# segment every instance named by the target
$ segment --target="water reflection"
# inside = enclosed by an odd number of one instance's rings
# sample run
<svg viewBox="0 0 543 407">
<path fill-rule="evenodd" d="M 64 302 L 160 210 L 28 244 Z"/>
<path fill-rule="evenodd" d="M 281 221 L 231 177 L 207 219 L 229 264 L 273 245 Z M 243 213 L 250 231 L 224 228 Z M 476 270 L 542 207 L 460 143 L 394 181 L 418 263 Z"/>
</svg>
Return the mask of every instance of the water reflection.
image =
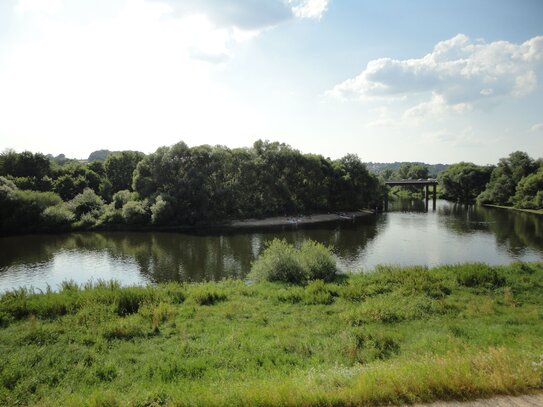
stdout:
<svg viewBox="0 0 543 407">
<path fill-rule="evenodd" d="M 366 217 L 353 224 L 334 225 L 305 230 L 276 231 L 265 233 L 239 233 L 208 235 L 197 235 L 174 233 L 145 233 L 123 232 L 97 233 L 77 233 L 58 235 L 40 235 L 0 238 L 0 291 L 23 285 L 43 288 L 48 284 L 54 288 L 63 280 L 72 279 L 80 283 L 97 278 L 115 278 L 127 284 L 153 282 L 218 280 L 228 277 L 242 278 L 248 273 L 251 264 L 269 240 L 279 237 L 297 245 L 309 238 L 333 247 L 341 268 L 355 270 L 372 268 L 376 264 L 385 263 L 429 265 L 467 261 L 483 261 L 495 264 L 519 260 L 533 261 L 543 259 L 543 226 L 541 217 L 529 214 L 488 208 L 460 205 L 439 201 L 437 210 L 426 212 L 423 200 L 391 201 L 389 213 Z"/>
</svg>

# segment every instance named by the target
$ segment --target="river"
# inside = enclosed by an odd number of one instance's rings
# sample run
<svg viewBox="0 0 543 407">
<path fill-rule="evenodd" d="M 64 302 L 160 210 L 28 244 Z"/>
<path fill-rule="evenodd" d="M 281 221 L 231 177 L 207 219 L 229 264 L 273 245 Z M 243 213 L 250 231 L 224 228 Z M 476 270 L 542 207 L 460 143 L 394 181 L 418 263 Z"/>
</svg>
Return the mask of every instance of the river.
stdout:
<svg viewBox="0 0 543 407">
<path fill-rule="evenodd" d="M 249 272 L 251 263 L 263 249 L 265 242 L 277 237 L 299 245 L 305 239 L 316 240 L 332 247 L 341 271 L 371 271 L 376 264 L 421 265 L 429 266 L 469 262 L 483 262 L 493 264 L 504 264 L 516 261 L 543 261 L 543 216 L 499 209 L 460 205 L 438 200 L 436 211 L 425 212 L 424 202 L 417 200 L 392 201 L 388 212 L 359 219 L 357 223 L 315 227 L 310 229 L 266 232 L 249 232 L 205 235 L 162 232 L 89 232 L 54 235 L 31 235 L 0 238 L 0 292 L 23 286 L 44 290 L 47 286 L 56 291 L 63 280 L 79 282 L 116 279 L 125 285 L 154 283 L 169 281 L 195 281 L 218 280 L 229 277 L 242 278 Z"/>
</svg>

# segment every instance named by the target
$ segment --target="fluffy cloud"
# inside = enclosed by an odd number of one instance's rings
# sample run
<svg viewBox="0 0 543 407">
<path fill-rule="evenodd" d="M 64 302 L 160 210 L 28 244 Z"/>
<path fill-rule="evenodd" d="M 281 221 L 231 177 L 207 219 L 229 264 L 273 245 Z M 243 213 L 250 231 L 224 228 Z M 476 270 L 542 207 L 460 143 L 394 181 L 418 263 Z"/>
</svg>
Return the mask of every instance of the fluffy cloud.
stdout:
<svg viewBox="0 0 543 407">
<path fill-rule="evenodd" d="M 530 127 L 530 132 L 537 133 L 543 132 L 543 123 L 537 123 Z"/>
<path fill-rule="evenodd" d="M 360 74 L 337 85 L 327 93 L 340 98 L 360 98 L 365 99 L 378 98 L 391 99 L 404 98 L 415 94 L 432 93 L 431 105 L 419 106 L 419 110 L 448 105 L 463 109 L 469 104 L 488 99 L 494 100 L 506 96 L 520 97 L 533 91 L 537 85 L 536 68 L 543 60 L 543 36 L 537 36 L 521 44 L 516 44 L 506 41 L 487 43 L 481 40 L 472 41 L 467 35 L 459 34 L 453 38 L 437 43 L 432 52 L 421 58 L 401 60 L 386 58 L 370 61 Z"/>
<path fill-rule="evenodd" d="M 290 0 L 290 3 L 293 4 L 292 9 L 293 14 L 297 17 L 302 18 L 309 18 L 320 19 L 326 11 L 328 6 L 329 0 L 308 0 L 294 1 Z"/>
</svg>

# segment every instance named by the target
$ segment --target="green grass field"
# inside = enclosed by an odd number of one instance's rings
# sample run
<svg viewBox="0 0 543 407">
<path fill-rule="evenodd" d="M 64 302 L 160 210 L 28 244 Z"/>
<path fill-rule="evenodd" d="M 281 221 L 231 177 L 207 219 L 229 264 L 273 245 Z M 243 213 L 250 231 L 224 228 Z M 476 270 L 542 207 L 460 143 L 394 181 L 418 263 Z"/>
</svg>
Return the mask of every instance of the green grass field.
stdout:
<svg viewBox="0 0 543 407">
<path fill-rule="evenodd" d="M 281 283 L 230 281 L 215 283 L 120 288 L 116 283 L 101 283 L 81 287 L 66 282 L 60 292 L 34 293 L 22 290 L 4 294 L 0 299 L 0 405 L 147 406 L 173 405 L 250 406 L 352 406 L 453 399 L 469 399 L 488 395 L 526 393 L 543 388 L 543 263 L 515 264 L 501 267 L 473 264 L 433 268 L 413 267 L 378 267 L 374 273 L 340 277 L 332 283 L 315 281 L 299 286 Z"/>
</svg>

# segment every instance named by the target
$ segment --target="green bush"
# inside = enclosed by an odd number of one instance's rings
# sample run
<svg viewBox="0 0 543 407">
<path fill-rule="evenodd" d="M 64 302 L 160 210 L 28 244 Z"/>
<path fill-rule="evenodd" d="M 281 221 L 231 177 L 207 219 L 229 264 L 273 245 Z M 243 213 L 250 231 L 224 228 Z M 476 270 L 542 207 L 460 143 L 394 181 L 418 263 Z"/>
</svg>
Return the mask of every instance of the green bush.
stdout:
<svg viewBox="0 0 543 407">
<path fill-rule="evenodd" d="M 122 210 L 122 214 L 124 221 L 128 224 L 136 224 L 138 225 L 147 224 L 149 220 L 149 214 L 147 210 L 145 202 L 139 201 L 129 201 L 123 206 Z"/>
<path fill-rule="evenodd" d="M 329 249 L 319 243 L 309 240 L 305 242 L 300 250 L 298 250 L 284 240 L 275 239 L 267 244 L 266 248 L 259 258 L 253 264 L 249 277 L 257 281 L 277 281 L 298 284 L 304 284 L 312 280 L 317 280 L 332 281 L 335 277 L 337 273 L 337 269 L 335 260 Z"/>
<path fill-rule="evenodd" d="M 305 283 L 307 279 L 306 271 L 302 264 L 299 251 L 289 244 L 284 240 L 275 239 L 269 243 L 264 251 L 258 259 L 253 263 L 249 277 L 257 281 L 261 281 L 265 280 L 272 281 L 278 281 L 298 284 Z"/>
<path fill-rule="evenodd" d="M 119 209 L 123 208 L 124 205 L 131 201 L 136 201 L 138 197 L 138 193 L 132 192 L 128 190 L 122 190 L 115 193 L 112 198 L 112 204 L 114 205 L 115 209 Z"/>
<path fill-rule="evenodd" d="M 151 213 L 151 220 L 153 224 L 161 225 L 171 221 L 174 217 L 173 216 L 173 209 L 171 204 L 169 200 L 164 198 L 160 194 L 156 199 L 155 203 L 150 207 Z"/>
<path fill-rule="evenodd" d="M 70 209 L 75 213 L 76 219 L 80 220 L 85 214 L 91 214 L 97 218 L 103 213 L 104 209 L 104 202 L 101 197 L 96 194 L 93 190 L 89 188 L 85 188 L 83 192 L 74 197 L 69 203 Z"/>
<path fill-rule="evenodd" d="M 515 207 L 527 209 L 543 209 L 543 167 L 541 167 L 538 172 L 526 176 L 521 179 L 516 188 L 516 193 L 513 199 Z"/>
<path fill-rule="evenodd" d="M 333 281 L 336 277 L 337 272 L 336 261 L 330 250 L 320 243 L 310 240 L 305 240 L 300 250 L 301 261 L 309 280 L 323 280 L 327 282 Z"/>
<path fill-rule="evenodd" d="M 51 227 L 65 227 L 71 224 L 75 217 L 73 212 L 69 208 L 66 204 L 60 204 L 58 205 L 52 206 L 45 209 L 42 214 L 42 218 L 46 226 Z"/>
</svg>

